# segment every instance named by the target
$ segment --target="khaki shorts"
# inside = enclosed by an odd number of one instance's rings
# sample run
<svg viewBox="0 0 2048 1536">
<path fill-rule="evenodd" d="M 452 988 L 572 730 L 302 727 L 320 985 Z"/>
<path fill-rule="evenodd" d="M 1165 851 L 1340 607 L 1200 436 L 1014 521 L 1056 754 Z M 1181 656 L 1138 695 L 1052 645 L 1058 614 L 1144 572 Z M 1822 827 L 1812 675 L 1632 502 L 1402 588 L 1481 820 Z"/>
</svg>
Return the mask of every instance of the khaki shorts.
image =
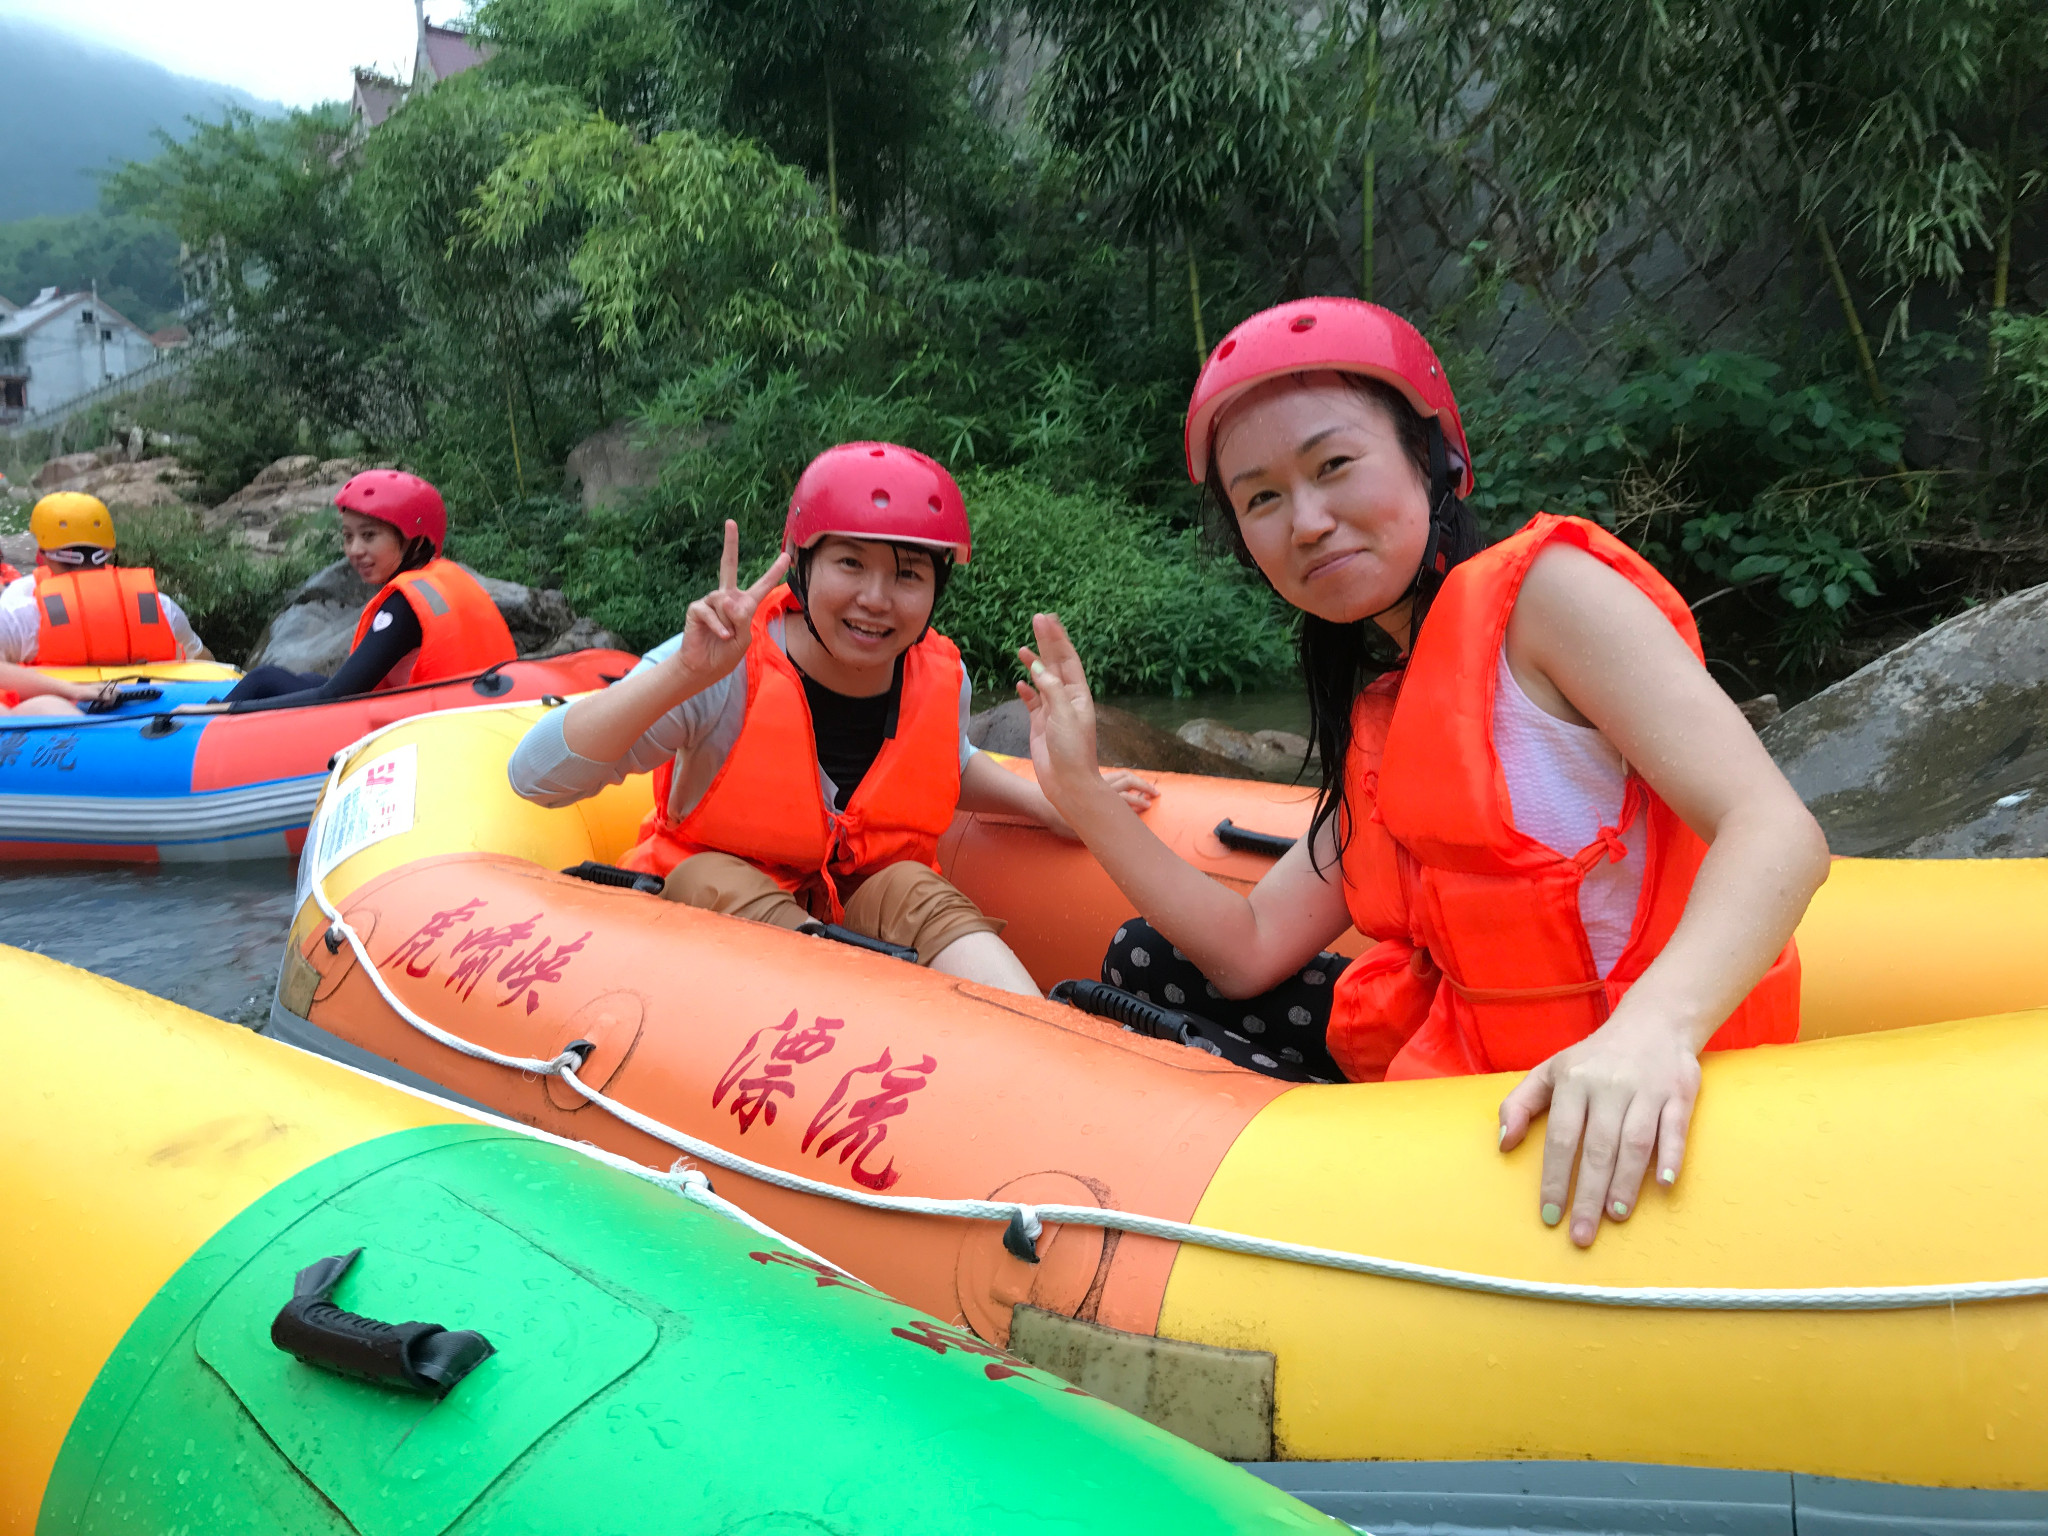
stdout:
<svg viewBox="0 0 2048 1536">
<path fill-rule="evenodd" d="M 844 901 L 844 925 L 866 936 L 914 949 L 924 965 L 960 938 L 976 933 L 999 933 L 1006 924 L 985 916 L 974 902 L 929 867 L 909 861 L 894 863 L 862 882 Z M 680 861 L 665 879 L 664 898 L 700 908 L 794 929 L 818 918 L 802 902 L 744 859 L 718 852 L 705 852 Z"/>
</svg>

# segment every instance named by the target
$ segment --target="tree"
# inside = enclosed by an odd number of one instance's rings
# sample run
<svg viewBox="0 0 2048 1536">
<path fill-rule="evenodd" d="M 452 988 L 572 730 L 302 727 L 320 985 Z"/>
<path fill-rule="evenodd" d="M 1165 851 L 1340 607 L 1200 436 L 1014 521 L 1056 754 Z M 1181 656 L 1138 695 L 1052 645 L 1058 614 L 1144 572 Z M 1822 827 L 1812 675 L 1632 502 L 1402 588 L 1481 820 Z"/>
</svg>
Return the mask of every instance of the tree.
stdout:
<svg viewBox="0 0 2048 1536">
<path fill-rule="evenodd" d="M 1288 187 L 1295 103 L 1289 74 L 1297 43 L 1293 19 L 1282 7 L 1257 0 L 1031 0 L 1024 8 L 1036 30 L 1055 50 L 1038 85 L 1037 119 L 1049 138 L 1076 158 L 1083 185 L 1110 200 L 1127 235 L 1147 243 L 1176 236 L 1184 248 L 1197 363 L 1207 355 L 1197 238 L 1225 201 L 1250 189 Z"/>
<path fill-rule="evenodd" d="M 888 204 L 907 200 L 912 157 L 918 145 L 944 120 L 957 89 L 963 8 L 958 0 L 699 0 L 698 21 L 707 51 L 722 61 L 727 74 L 723 119 L 729 129 L 758 136 L 776 156 L 823 178 L 831 217 L 850 207 L 872 236 Z"/>
<path fill-rule="evenodd" d="M 674 128 L 711 126 L 717 110 L 721 82 L 719 66 L 704 53 L 692 7 L 684 0 L 486 0 L 477 11 L 477 29 L 499 50 L 488 67 L 493 76 L 511 82 L 569 89 L 592 110 L 649 134 Z"/>
</svg>

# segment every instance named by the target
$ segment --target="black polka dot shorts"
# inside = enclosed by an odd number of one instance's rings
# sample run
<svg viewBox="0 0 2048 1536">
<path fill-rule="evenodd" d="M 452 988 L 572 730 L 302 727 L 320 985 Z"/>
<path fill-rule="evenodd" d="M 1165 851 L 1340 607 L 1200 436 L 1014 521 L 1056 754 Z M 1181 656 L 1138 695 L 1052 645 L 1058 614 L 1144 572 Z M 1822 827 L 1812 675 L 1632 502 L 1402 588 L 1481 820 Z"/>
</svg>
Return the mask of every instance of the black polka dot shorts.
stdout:
<svg viewBox="0 0 2048 1536">
<path fill-rule="evenodd" d="M 1172 947 L 1144 918 L 1133 918 L 1117 929 L 1102 963 L 1101 980 L 1150 1002 L 1196 1015 L 1215 1027 L 1206 1033 L 1234 1063 L 1276 1075 L 1332 1082 L 1345 1080 L 1326 1047 L 1333 984 L 1350 959 L 1327 951 L 1273 989 L 1245 999 L 1226 999 L 1182 952 Z"/>
</svg>

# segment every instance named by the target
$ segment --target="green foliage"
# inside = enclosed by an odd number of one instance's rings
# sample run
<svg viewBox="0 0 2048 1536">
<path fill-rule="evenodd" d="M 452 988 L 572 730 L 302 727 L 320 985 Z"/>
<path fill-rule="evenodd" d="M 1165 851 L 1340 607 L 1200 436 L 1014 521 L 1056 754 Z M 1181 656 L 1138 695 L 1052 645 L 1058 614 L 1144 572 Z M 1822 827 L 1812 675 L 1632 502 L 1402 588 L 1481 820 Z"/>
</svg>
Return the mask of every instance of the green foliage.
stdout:
<svg viewBox="0 0 2048 1536">
<path fill-rule="evenodd" d="M 980 687 L 999 687 L 1018 677 L 1017 646 L 1030 643 L 1032 613 L 1059 612 L 1090 666 L 1091 685 L 1100 692 L 1182 692 L 1266 683 L 1287 671 L 1293 659 L 1292 615 L 1257 578 L 1223 557 L 1204 551 L 1195 531 L 1174 531 L 1163 519 L 1098 490 L 1059 494 L 1021 472 L 1003 471 L 970 476 L 962 485 L 975 529 L 974 560 L 955 574 L 938 621 L 962 651 Z"/>
<path fill-rule="evenodd" d="M 1793 384 L 1780 366 L 1750 354 L 1725 352 L 1647 361 L 1615 384 L 1530 369 L 1499 391 L 1467 391 L 1465 417 L 1480 452 L 1480 485 L 1471 502 L 1492 534 L 1505 534 L 1539 510 L 1592 517 L 1623 533 L 1682 580 L 1687 568 L 1726 586 L 1767 588 L 1790 617 L 1816 610 L 1791 628 L 1800 658 L 1810 663 L 1838 635 L 1853 601 L 1878 595 L 1878 564 L 1902 565 L 1927 512 L 1928 478 L 1898 471 L 1901 428 L 1842 379 Z"/>
<path fill-rule="evenodd" d="M 46 216 L 0 224 L 0 294 L 24 306 L 45 286 L 76 292 L 96 286 L 101 300 L 148 333 L 170 324 L 183 297 L 177 270 L 178 244 L 175 235 L 157 223 L 128 216 L 84 213 L 67 216 Z"/>
<path fill-rule="evenodd" d="M 1428 301 L 1414 317 L 1454 362 L 1481 471 L 1480 515 L 1502 533 L 1539 508 L 1595 515 L 1641 546 L 1713 614 L 1764 625 L 1741 643 L 1818 667 L 1835 639 L 1912 598 L 1914 548 L 1935 532 L 2017 530 L 2048 469 L 2048 350 L 2035 299 L 2048 21 L 2037 0 L 1596 0 L 1563 9 L 1515 0 L 1018 0 L 482 0 L 475 18 L 497 53 L 360 134 L 335 111 L 225 120 L 114 179 L 112 207 L 162 224 L 221 270 L 214 302 L 238 343 L 200 366 L 173 429 L 216 497 L 283 452 L 359 452 L 417 467 L 447 492 L 465 557 L 488 571 L 563 586 L 579 609 L 640 644 L 668 635 L 710 576 L 719 526 L 737 516 L 749 555 L 765 559 L 801 465 L 835 440 L 882 437 L 931 451 L 969 482 L 983 546 L 949 621 L 993 682 L 1034 606 L 1067 607 L 1105 687 L 1176 687 L 1247 681 L 1282 665 L 1287 629 L 1256 585 L 1199 553 L 1201 511 L 1179 468 L 1191 349 L 1253 309 L 1306 291 L 1386 290 L 1391 268 Z M 594 517 L 556 493 L 571 446 L 622 419 L 668 460 L 658 486 Z M 1981 464 L 1909 473 L 1905 408 L 1923 382 L 1984 423 Z M 1909 299 L 1967 287 L 1959 340 L 1908 330 Z M 1546 310 L 1556 345 L 1495 356 L 1500 340 Z M 1622 256 L 1652 246 L 1673 287 L 1638 288 Z"/>
<path fill-rule="evenodd" d="M 330 531 L 303 538 L 282 559 L 255 556 L 228 530 L 205 531 L 195 511 L 181 507 L 122 511 L 119 529 L 122 562 L 155 567 L 160 587 L 186 610 L 202 640 L 219 660 L 240 663 L 247 659 L 269 621 L 293 590 L 334 556 Z"/>
</svg>

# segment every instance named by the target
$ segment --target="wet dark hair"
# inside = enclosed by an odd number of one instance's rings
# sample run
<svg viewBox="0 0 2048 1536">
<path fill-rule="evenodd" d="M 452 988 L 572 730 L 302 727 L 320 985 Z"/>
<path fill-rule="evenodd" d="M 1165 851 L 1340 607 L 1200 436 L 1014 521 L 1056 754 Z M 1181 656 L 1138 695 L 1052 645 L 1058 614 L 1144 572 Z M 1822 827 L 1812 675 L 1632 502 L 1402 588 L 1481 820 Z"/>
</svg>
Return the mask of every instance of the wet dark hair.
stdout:
<svg viewBox="0 0 2048 1536">
<path fill-rule="evenodd" d="M 1389 636 L 1370 618 L 1340 624 L 1303 612 L 1299 631 L 1298 653 L 1310 710 L 1310 736 L 1320 757 L 1320 781 L 1309 833 L 1311 844 L 1335 817 L 1339 853 L 1349 841 L 1350 828 L 1343 814 L 1344 767 L 1351 740 L 1352 714 L 1356 699 L 1376 678 L 1403 665 L 1403 657 Z M 1432 525 L 1420 567 L 1404 598 L 1412 598 L 1411 643 L 1419 635 L 1432 600 L 1448 571 L 1485 546 L 1472 512 L 1455 493 L 1460 473 L 1450 462 L 1440 425 L 1419 415 L 1396 388 L 1377 379 L 1347 374 L 1344 382 L 1381 409 L 1395 427 L 1398 443 L 1428 489 Z M 1218 508 L 1239 562 L 1258 572 L 1212 450 L 1206 487 Z"/>
<path fill-rule="evenodd" d="M 433 560 L 438 552 L 432 542 L 423 535 L 414 535 L 405 545 L 399 569 L 400 573 L 422 568 Z"/>
</svg>

